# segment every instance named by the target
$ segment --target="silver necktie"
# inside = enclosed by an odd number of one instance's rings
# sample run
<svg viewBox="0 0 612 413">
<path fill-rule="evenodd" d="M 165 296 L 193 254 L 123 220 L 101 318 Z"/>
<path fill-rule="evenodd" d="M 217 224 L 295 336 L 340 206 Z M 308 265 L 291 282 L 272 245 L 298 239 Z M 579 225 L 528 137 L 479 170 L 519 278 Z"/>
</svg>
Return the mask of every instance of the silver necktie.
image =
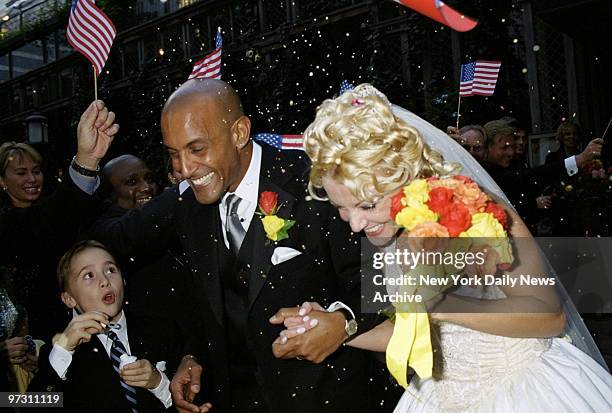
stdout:
<svg viewBox="0 0 612 413">
<path fill-rule="evenodd" d="M 241 223 L 237 213 L 239 204 L 243 200 L 235 194 L 229 194 L 226 199 L 226 233 L 231 252 L 236 256 L 237 256 L 246 233 Z"/>
</svg>

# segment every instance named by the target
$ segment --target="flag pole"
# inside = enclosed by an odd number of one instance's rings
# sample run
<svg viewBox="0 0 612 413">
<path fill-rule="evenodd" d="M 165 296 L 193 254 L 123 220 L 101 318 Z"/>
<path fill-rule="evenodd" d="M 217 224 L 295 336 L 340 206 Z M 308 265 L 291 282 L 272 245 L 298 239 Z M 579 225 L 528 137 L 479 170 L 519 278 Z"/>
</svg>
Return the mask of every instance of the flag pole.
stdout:
<svg viewBox="0 0 612 413">
<path fill-rule="evenodd" d="M 602 136 L 602 138 L 605 144 L 606 141 L 605 136 L 606 138 L 606 134 L 612 123 L 612 118 L 611 118 Z"/>
<path fill-rule="evenodd" d="M 98 99 L 97 86 L 97 76 L 96 72 L 95 67 L 92 66 L 94 78 L 94 100 L 96 100 Z"/>
<path fill-rule="evenodd" d="M 459 95 L 458 103 L 457 116 L 456 124 L 457 134 L 459 129 L 460 113 L 461 99 L 461 95 Z"/>
</svg>

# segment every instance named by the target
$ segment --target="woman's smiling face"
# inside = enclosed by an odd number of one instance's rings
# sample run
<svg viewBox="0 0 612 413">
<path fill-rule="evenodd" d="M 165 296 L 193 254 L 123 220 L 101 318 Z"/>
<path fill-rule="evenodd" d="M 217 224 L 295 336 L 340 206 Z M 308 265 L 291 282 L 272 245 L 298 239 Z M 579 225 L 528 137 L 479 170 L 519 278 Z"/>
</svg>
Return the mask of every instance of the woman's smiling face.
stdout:
<svg viewBox="0 0 612 413">
<path fill-rule="evenodd" d="M 388 243 L 390 239 L 394 237 L 398 229 L 395 223 L 390 217 L 391 202 L 393 194 L 387 194 L 374 203 L 370 203 L 361 201 L 352 194 L 347 187 L 338 183 L 330 177 L 327 176 L 322 179 L 322 183 L 331 204 L 335 206 L 338 210 L 341 218 L 350 225 L 352 231 L 356 233 L 363 231 L 371 242 L 375 245 L 384 245 Z"/>
</svg>

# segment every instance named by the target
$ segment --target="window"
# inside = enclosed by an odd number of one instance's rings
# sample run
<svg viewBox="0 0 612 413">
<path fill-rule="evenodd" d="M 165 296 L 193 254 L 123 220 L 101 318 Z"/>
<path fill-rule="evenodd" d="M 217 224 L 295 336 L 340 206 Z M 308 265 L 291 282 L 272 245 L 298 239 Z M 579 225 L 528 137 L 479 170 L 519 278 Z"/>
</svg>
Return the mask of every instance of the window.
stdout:
<svg viewBox="0 0 612 413">
<path fill-rule="evenodd" d="M 11 77 L 10 70 L 10 63 L 9 54 L 4 55 L 0 56 L 0 82 L 8 81 Z"/>
<path fill-rule="evenodd" d="M 12 50 L 13 66 L 13 76 L 16 77 L 38 68 L 44 64 L 43 53 L 42 40 L 36 40 L 21 47 L 13 51 Z"/>
</svg>

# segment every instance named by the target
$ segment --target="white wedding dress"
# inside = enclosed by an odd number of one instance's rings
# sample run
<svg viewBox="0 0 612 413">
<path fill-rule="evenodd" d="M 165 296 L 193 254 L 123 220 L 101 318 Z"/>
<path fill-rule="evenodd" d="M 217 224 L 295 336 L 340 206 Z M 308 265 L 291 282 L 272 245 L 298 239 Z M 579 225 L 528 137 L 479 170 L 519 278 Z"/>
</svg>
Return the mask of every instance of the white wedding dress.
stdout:
<svg viewBox="0 0 612 413">
<path fill-rule="evenodd" d="M 434 348 L 434 373 L 432 378 L 421 380 L 415 376 L 395 409 L 395 413 L 424 412 L 548 412 L 561 413 L 612 412 L 612 376 L 594 360 L 563 338 L 512 338 L 492 335 L 449 323 L 441 323 L 431 329 Z M 480 290 L 464 287 L 457 293 L 485 299 L 503 298 L 503 292 L 496 287 Z"/>
</svg>

